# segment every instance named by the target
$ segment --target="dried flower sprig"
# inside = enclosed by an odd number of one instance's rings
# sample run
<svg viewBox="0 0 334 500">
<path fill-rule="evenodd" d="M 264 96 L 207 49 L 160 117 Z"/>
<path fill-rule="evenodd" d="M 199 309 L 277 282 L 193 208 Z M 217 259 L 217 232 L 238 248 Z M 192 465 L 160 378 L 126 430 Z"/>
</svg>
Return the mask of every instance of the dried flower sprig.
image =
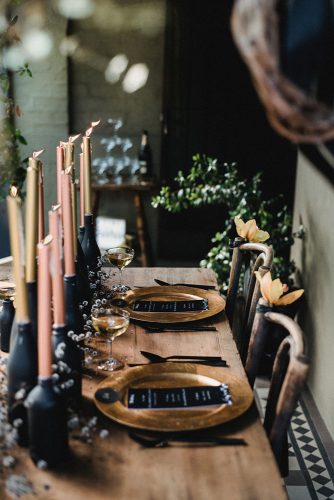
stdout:
<svg viewBox="0 0 334 500">
<path fill-rule="evenodd" d="M 271 273 L 267 272 L 263 277 L 257 270 L 255 273 L 257 278 L 260 283 L 260 287 L 262 296 L 269 304 L 279 306 L 283 306 L 288 305 L 294 302 L 303 295 L 304 291 L 303 289 L 296 290 L 288 293 L 286 293 L 288 290 L 288 285 L 284 284 L 278 278 L 272 281 Z"/>
<path fill-rule="evenodd" d="M 264 242 L 269 239 L 270 236 L 269 233 L 258 228 L 256 224 L 256 220 L 252 219 L 245 222 L 239 216 L 235 216 L 234 220 L 236 227 L 237 232 L 239 236 L 251 242 L 258 243 Z"/>
</svg>

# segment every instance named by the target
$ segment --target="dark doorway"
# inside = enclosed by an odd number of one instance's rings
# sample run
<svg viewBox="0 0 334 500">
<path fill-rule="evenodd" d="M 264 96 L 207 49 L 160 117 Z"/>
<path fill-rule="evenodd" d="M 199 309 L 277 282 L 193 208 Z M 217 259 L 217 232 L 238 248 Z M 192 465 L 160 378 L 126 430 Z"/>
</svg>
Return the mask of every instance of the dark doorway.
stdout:
<svg viewBox="0 0 334 500">
<path fill-rule="evenodd" d="M 262 170 L 266 196 L 281 193 L 285 195 L 288 203 L 292 206 L 295 176 L 296 148 L 276 134 L 270 126 L 255 91 L 248 72 L 235 47 L 230 30 L 231 0 L 167 0 L 167 17 L 164 84 L 164 116 L 161 165 L 161 176 L 164 182 L 172 182 L 178 170 L 187 170 L 191 165 L 191 158 L 196 153 L 203 153 L 224 162 L 236 161 L 244 174 L 249 176 Z M 161 209 L 159 217 L 158 257 L 172 259 L 202 259 L 210 247 L 210 240 L 215 231 L 220 230 L 225 216 L 220 207 L 209 207 L 172 215 Z"/>
</svg>

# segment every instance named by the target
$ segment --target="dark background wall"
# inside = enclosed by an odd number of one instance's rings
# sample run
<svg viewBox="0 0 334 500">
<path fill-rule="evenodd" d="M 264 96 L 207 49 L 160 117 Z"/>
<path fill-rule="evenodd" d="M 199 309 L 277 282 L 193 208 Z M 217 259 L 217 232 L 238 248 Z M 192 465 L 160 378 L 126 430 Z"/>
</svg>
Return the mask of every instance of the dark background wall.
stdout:
<svg viewBox="0 0 334 500">
<path fill-rule="evenodd" d="M 232 39 L 230 24 L 232 1 L 204 0 L 168 0 L 167 5 L 167 21 L 165 55 L 164 100 L 164 117 L 169 133 L 163 136 L 162 155 L 162 178 L 171 182 L 179 169 L 188 169 L 191 164 L 191 158 L 194 153 L 204 153 L 225 162 L 236 161 L 244 176 L 250 176 L 262 170 L 265 197 L 283 193 L 292 207 L 295 178 L 296 148 L 273 131 L 266 118 L 265 113 L 252 84 L 248 70 L 242 61 Z M 210 239 L 216 230 L 221 229 L 224 215 L 220 206 L 206 209 L 191 210 L 174 216 L 160 210 L 159 239 L 159 257 L 201 259 L 210 247 Z"/>
</svg>

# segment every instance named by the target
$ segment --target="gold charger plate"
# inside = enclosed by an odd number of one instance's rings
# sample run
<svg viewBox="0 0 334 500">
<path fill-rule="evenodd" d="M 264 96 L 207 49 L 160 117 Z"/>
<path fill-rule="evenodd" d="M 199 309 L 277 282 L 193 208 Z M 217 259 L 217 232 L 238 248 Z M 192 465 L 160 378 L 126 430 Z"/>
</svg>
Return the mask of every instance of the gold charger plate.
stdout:
<svg viewBox="0 0 334 500">
<path fill-rule="evenodd" d="M 124 298 L 128 303 L 128 306 L 124 308 L 128 311 L 132 319 L 150 322 L 168 323 L 181 322 L 186 322 L 198 320 L 210 317 L 219 313 L 225 308 L 225 299 L 217 292 L 182 286 L 154 286 L 130 290 L 127 292 Z M 134 311 L 132 307 L 133 303 L 138 300 L 171 301 L 198 300 L 200 299 L 208 299 L 208 310 L 203 311 L 185 312 L 152 312 Z"/>
<path fill-rule="evenodd" d="M 175 363 L 171 362 L 149 364 L 131 368 L 115 373 L 99 384 L 98 389 L 109 387 L 121 393 L 121 400 L 111 404 L 102 403 L 94 399 L 97 408 L 108 417 L 122 424 L 136 428 L 160 431 L 184 431 L 212 427 L 231 420 L 243 414 L 250 406 L 253 400 L 253 393 L 247 381 L 231 374 L 228 368 L 217 368 L 209 366 L 186 363 Z M 209 385 L 216 386 L 222 383 L 228 384 L 233 403 L 232 405 L 222 405 L 211 408 L 180 410 L 142 410 L 127 409 L 127 391 L 129 387 L 134 388 L 156 387 L 163 388 Z"/>
</svg>

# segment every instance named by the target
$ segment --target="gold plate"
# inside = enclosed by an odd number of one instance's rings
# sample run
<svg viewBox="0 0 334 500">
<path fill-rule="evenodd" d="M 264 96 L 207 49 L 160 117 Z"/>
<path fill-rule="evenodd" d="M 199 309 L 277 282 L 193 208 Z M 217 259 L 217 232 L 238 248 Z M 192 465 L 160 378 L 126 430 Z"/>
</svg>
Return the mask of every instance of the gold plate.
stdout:
<svg viewBox="0 0 334 500">
<path fill-rule="evenodd" d="M 121 400 L 111 404 L 101 403 L 95 399 L 95 403 L 98 409 L 108 417 L 120 423 L 131 427 L 150 430 L 166 431 L 179 431 L 192 430 L 210 427 L 229 421 L 243 414 L 250 406 L 253 400 L 253 393 L 247 381 L 231 374 L 228 368 L 216 368 L 211 366 L 169 362 L 149 364 L 131 368 L 115 373 L 99 384 L 98 389 L 110 387 L 117 391 L 121 394 Z M 217 386 L 222 383 L 228 384 L 233 403 L 232 405 L 222 405 L 213 408 L 180 410 L 141 410 L 127 409 L 127 388 L 137 388 L 154 387 L 158 388 L 185 387 L 207 385 Z"/>
<path fill-rule="evenodd" d="M 126 294 L 124 298 L 129 304 L 125 309 L 130 313 L 130 317 L 133 319 L 149 322 L 169 323 L 194 321 L 210 317 L 219 313 L 225 308 L 225 299 L 217 292 L 182 286 L 154 286 L 130 290 Z M 201 299 L 208 299 L 208 310 L 189 312 L 152 312 L 134 311 L 132 307 L 133 303 L 138 300 L 171 301 L 198 300 Z"/>
</svg>

